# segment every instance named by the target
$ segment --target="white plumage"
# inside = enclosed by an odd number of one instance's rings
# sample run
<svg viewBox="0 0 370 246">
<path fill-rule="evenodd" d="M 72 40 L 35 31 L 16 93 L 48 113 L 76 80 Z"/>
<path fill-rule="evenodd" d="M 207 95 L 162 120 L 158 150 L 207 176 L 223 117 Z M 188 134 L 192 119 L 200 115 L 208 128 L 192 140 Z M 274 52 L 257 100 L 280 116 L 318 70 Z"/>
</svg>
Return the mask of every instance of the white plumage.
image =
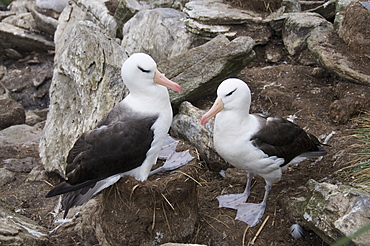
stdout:
<svg viewBox="0 0 370 246">
<path fill-rule="evenodd" d="M 64 217 L 66 216 L 70 207 L 84 204 L 93 196 L 102 190 L 118 181 L 122 176 L 131 175 L 141 182 L 147 179 L 152 167 L 156 162 L 160 151 L 166 138 L 172 119 L 172 109 L 167 87 L 181 93 L 181 87 L 168 79 L 158 71 L 155 61 L 148 54 L 136 53 L 129 57 L 122 65 L 121 73 L 123 81 L 130 91 L 129 95 L 118 104 L 99 122 L 95 128 L 82 134 L 71 149 L 67 158 L 66 175 L 67 179 L 49 192 L 46 197 L 64 194 L 63 204 L 66 209 Z"/>
<path fill-rule="evenodd" d="M 248 171 L 248 179 L 245 191 L 241 194 L 235 194 L 220 196 L 218 198 L 220 206 L 230 208 L 237 209 L 237 219 L 243 221 L 252 226 L 256 225 L 261 218 L 264 212 L 268 195 L 272 185 L 280 180 L 282 175 L 282 171 L 287 168 L 290 164 L 297 163 L 309 157 L 318 157 L 326 154 L 326 151 L 321 148 L 319 142 L 316 137 L 307 133 L 295 124 L 280 117 L 269 117 L 257 114 L 250 114 L 249 112 L 251 101 L 251 93 L 246 83 L 238 79 L 227 79 L 219 85 L 217 92 L 218 96 L 213 106 L 201 119 L 201 123 L 205 124 L 214 116 L 216 115 L 214 129 L 214 145 L 216 150 L 225 161 L 238 168 Z M 246 203 L 250 193 L 251 180 L 255 174 L 262 176 L 266 183 L 264 199 L 261 204 Z"/>
</svg>

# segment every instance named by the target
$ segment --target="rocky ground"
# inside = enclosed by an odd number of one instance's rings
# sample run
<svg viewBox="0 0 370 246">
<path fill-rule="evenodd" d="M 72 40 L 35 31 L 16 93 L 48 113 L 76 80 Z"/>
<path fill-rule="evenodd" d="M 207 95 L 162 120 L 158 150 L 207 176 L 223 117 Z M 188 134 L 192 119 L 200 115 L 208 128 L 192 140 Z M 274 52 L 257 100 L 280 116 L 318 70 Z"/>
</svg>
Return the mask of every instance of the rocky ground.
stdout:
<svg viewBox="0 0 370 246">
<path fill-rule="evenodd" d="M 317 136 L 329 134 L 335 130 L 333 138 L 329 141 L 328 154 L 320 162 L 307 161 L 291 168 L 285 173 L 283 180 L 273 186 L 264 218 L 270 217 L 255 241 L 255 245 L 323 245 L 323 241 L 308 229 L 302 239 L 296 240 L 290 234 L 289 229 L 292 224 L 300 223 L 301 219 L 294 216 L 286 209 L 288 198 L 293 195 L 297 197 L 305 195 L 305 185 L 309 179 L 321 180 L 331 175 L 345 166 L 353 159 L 351 141 L 349 137 L 356 126 L 350 119 L 346 124 L 336 125 L 329 119 L 329 106 L 335 99 L 336 88 L 342 83 L 340 78 L 321 69 L 298 64 L 295 57 L 291 57 L 285 53 L 280 64 L 267 64 L 262 57 L 266 47 L 260 47 L 257 51 L 257 59 L 240 72 L 238 77 L 248 82 L 253 93 L 253 112 L 260 112 L 267 111 L 272 115 L 280 115 L 286 117 L 293 115 L 297 116 L 296 122 L 310 132 Z M 199 164 L 197 168 L 199 177 L 199 214 L 200 218 L 196 232 L 188 242 L 210 245 L 240 245 L 254 239 L 260 225 L 246 231 L 247 225 L 234 219 L 235 211 L 227 209 L 219 209 L 216 198 L 220 193 L 242 192 L 246 179 L 245 172 L 231 168 L 227 173 L 227 178 L 223 179 L 219 173 L 210 170 L 203 164 Z M 26 182 L 30 171 L 36 168 L 42 168 L 38 154 L 38 145 L 37 141 L 29 146 L 16 145 L 10 146 L 5 144 L 1 146 L 0 160 L 4 169 L 10 169 L 3 161 L 12 158 L 22 159 L 31 158 L 30 162 L 25 160 L 14 172 L 14 178 L 1 186 L 2 201 L 9 205 L 15 211 L 37 222 L 50 230 L 55 227 L 51 213 L 56 205 L 56 199 L 45 199 L 44 195 L 51 187 L 50 183 L 52 179 L 48 175 L 31 182 Z M 31 72 L 37 69 L 31 69 L 27 61 L 3 60 L 3 66 L 7 67 L 8 73 L 15 69 L 19 69 L 30 77 L 35 77 L 39 74 Z M 79 236 L 72 233 L 67 237 L 64 233 L 57 232 L 50 235 L 50 245 L 63 242 L 70 245 L 81 243 Z M 251 198 L 258 201 L 262 198 L 264 190 L 264 180 L 258 177 L 254 183 Z M 203 100 L 194 103 L 204 109 L 208 109 L 215 95 L 211 95 Z M 29 110 L 35 108 L 42 109 L 47 105 L 47 101 L 34 104 L 24 104 L 25 108 Z M 342 176 L 336 175 L 329 180 L 333 183 L 346 182 Z M 28 94 L 27 90 L 17 96 L 21 103 L 27 101 Z M 346 84 L 349 92 L 357 90 L 358 85 Z M 41 58 L 50 62 L 50 55 L 36 54 Z M 265 86 L 271 86 L 273 90 L 261 90 Z M 39 122 L 37 127 L 42 130 L 43 122 Z M 276 49 L 282 49 L 281 45 L 277 45 Z"/>
<path fill-rule="evenodd" d="M 328 154 L 320 161 L 310 160 L 289 168 L 280 182 L 274 185 L 270 194 L 266 211 L 263 220 L 267 223 L 262 223 L 250 229 L 245 223 L 235 220 L 235 210 L 218 208 L 217 196 L 223 193 L 242 192 L 246 181 L 246 172 L 233 168 L 229 168 L 224 179 L 220 174 L 217 166 L 211 166 L 199 157 L 195 148 L 185 141 L 180 145 L 179 150 L 190 149 L 192 154 L 197 158 L 180 171 L 197 176 L 198 220 L 194 233 L 182 242 L 209 245 L 301 245 L 326 245 L 324 241 L 309 229 L 290 206 L 290 197 L 305 197 L 307 190 L 305 186 L 309 179 L 324 180 L 334 184 L 343 183 L 351 185 L 353 181 L 338 171 L 352 163 L 357 149 L 353 147 L 354 141 L 351 137 L 358 125 L 353 119 L 361 115 L 361 110 L 368 109 L 368 101 L 363 101 L 363 95 L 369 93 L 368 86 L 355 84 L 317 65 L 311 53 L 305 51 L 291 56 L 284 47 L 281 36 L 274 36 L 266 44 L 255 46 L 256 58 L 236 75 L 247 82 L 252 92 L 252 112 L 260 112 L 286 117 L 293 116 L 297 124 L 323 140 L 332 133 L 328 143 Z M 39 156 L 38 141 L 45 123 L 45 112 L 49 105 L 48 91 L 51 81 L 53 66 L 53 54 L 38 52 L 24 53 L 21 58 L 11 58 L 2 54 L 0 60 L 0 77 L 3 88 L 7 89 L 12 98 L 22 105 L 27 113 L 25 124 L 20 127 L 10 127 L 0 132 L 0 153 L 1 183 L 0 190 L 2 207 L 8 208 L 16 214 L 30 219 L 48 230 L 42 232 L 49 235 L 45 241 L 36 243 L 31 240 L 28 245 L 96 245 L 95 238 L 83 241 L 87 236 L 73 230 L 73 223 L 51 233 L 46 232 L 56 228 L 53 215 L 58 198 L 46 199 L 44 196 L 51 187 L 61 179 L 57 175 L 44 172 Z M 264 191 L 264 180 L 257 176 L 252 188 L 251 201 L 261 201 Z M 202 99 L 191 101 L 194 105 L 204 110 L 208 109 L 215 98 L 215 94 L 207 94 Z M 305 232 L 303 238 L 299 239 L 292 238 L 289 227 L 295 223 L 303 225 Z M 130 179 L 123 179 L 120 184 L 129 183 L 130 187 L 136 187 L 137 181 Z M 149 186 L 154 184 L 157 177 L 162 178 L 164 173 L 147 180 Z M 338 108 L 339 116 L 333 115 L 333 107 Z M 17 234 L 14 228 L 8 228 L 9 234 Z M 190 182 L 179 179 L 175 185 L 181 186 L 181 182 Z M 272 62 L 271 55 L 280 56 Z M 172 221 L 167 221 L 169 229 Z M 141 228 L 129 228 L 134 231 Z M 154 245 L 161 243 L 159 239 Z M 345 99 L 338 103 L 338 99 Z M 111 226 L 118 226 L 112 222 Z M 97 199 L 102 199 L 100 194 Z"/>
</svg>

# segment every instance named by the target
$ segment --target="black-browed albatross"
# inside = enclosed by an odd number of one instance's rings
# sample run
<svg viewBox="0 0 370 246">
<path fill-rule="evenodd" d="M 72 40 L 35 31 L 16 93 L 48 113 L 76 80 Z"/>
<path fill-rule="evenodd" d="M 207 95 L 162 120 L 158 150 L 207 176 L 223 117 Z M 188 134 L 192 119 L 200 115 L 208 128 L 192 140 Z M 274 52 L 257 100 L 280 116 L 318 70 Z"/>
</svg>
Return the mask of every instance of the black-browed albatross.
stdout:
<svg viewBox="0 0 370 246">
<path fill-rule="evenodd" d="M 289 165 L 300 162 L 309 157 L 317 157 L 325 155 L 326 151 L 320 146 L 321 144 L 315 136 L 307 133 L 301 128 L 295 124 L 289 121 L 279 117 L 269 117 L 257 114 L 250 114 L 251 95 L 250 90 L 246 83 L 239 79 L 232 78 L 224 81 L 220 84 L 217 90 L 217 99 L 211 108 L 201 119 L 201 124 L 206 124 L 212 117 L 216 115 L 214 125 L 214 145 L 216 150 L 225 161 L 238 168 L 246 170 L 248 172 L 246 188 L 244 192 L 240 194 L 231 194 L 219 196 L 218 199 L 220 207 L 232 208 L 237 210 L 236 219 L 240 220 L 251 226 L 255 226 L 261 218 L 265 210 L 268 195 L 272 185 L 281 179 L 282 173 Z M 262 176 L 266 181 L 265 194 L 262 203 L 258 204 L 250 203 L 246 202 L 250 194 L 251 181 L 255 174 Z"/>
<path fill-rule="evenodd" d="M 51 190 L 45 197 L 50 197 L 65 194 L 62 204 L 65 208 L 64 219 L 71 207 L 81 205 L 103 189 L 117 182 L 122 176 L 129 175 L 140 181 L 147 179 L 152 167 L 156 163 L 159 153 L 166 138 L 173 116 L 167 87 L 178 92 L 182 91 L 180 86 L 167 78 L 157 70 L 156 62 L 148 55 L 143 53 L 137 53 L 132 55 L 123 63 L 121 71 L 122 78 L 130 93 L 101 120 L 94 129 L 84 132 L 75 143 L 67 158 L 66 180 Z"/>
</svg>

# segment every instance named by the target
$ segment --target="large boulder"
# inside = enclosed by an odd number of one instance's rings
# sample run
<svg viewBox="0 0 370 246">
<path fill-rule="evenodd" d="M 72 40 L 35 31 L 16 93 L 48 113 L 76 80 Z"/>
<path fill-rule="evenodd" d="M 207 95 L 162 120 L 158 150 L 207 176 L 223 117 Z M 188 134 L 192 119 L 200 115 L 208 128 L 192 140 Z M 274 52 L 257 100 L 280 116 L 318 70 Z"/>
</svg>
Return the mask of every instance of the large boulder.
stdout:
<svg viewBox="0 0 370 246">
<path fill-rule="evenodd" d="M 46 9 L 50 9 L 55 11 L 58 12 L 62 12 L 64 8 L 68 5 L 68 0 L 36 0 L 36 6 L 40 8 Z"/>
<path fill-rule="evenodd" d="M 22 28 L 4 22 L 0 22 L 0 50 L 5 49 L 13 49 L 21 51 L 41 51 L 54 50 L 54 43 L 48 40 L 42 36 L 32 33 L 30 33 L 26 30 Z"/>
<path fill-rule="evenodd" d="M 73 26 L 65 42 L 55 66 L 52 84 L 50 90 L 50 105 L 49 112 L 45 127 L 45 133 L 40 142 L 40 155 L 47 171 L 54 171 L 64 176 L 65 161 L 69 151 L 76 139 L 85 131 L 94 127 L 99 120 L 117 103 L 124 97 L 125 89 L 120 74 L 120 69 L 123 62 L 127 57 L 124 54 L 118 43 L 102 32 L 100 28 L 90 21 L 80 21 Z"/>
<path fill-rule="evenodd" d="M 204 23 L 219 24 L 241 24 L 245 23 L 249 21 L 259 22 L 263 22 L 263 17 L 252 11 L 244 10 L 235 8 L 224 2 L 219 0 L 202 0 L 200 1 L 192 1 L 187 3 L 183 11 L 187 14 L 190 18 L 195 19 Z"/>
<path fill-rule="evenodd" d="M 143 52 L 151 55 L 154 60 L 158 61 L 178 55 L 188 50 L 191 46 L 194 39 L 194 35 L 188 32 L 182 19 L 187 15 L 174 9 L 166 8 L 158 8 L 151 10 L 143 10 L 139 12 L 124 25 L 123 30 L 123 37 L 121 45 L 128 55 L 139 52 Z"/>
<path fill-rule="evenodd" d="M 310 32 L 310 35 L 307 39 L 307 47 L 318 61 L 322 65 L 330 71 L 347 80 L 353 82 L 368 85 L 370 85 L 370 73 L 368 69 L 369 63 L 367 59 L 361 59 L 362 54 L 358 54 L 349 49 L 346 43 L 342 40 L 340 38 L 334 30 L 333 25 L 318 26 Z"/>
<path fill-rule="evenodd" d="M 370 210 L 368 209 L 370 205 L 370 195 L 364 191 L 344 185 L 336 185 L 325 183 L 319 183 L 313 180 L 311 180 L 307 183 L 308 191 L 307 199 L 301 204 L 301 214 L 304 219 L 310 228 L 314 231 L 329 244 L 333 243 L 346 236 L 349 236 L 356 232 L 364 226 L 370 223 Z M 370 232 L 367 232 L 351 240 L 354 245 L 367 245 L 370 240 Z"/>
<path fill-rule="evenodd" d="M 121 0 L 117 6 L 117 7 L 112 9 L 112 12 L 114 12 L 114 16 L 117 22 L 117 37 L 122 38 L 122 29 L 123 25 L 137 13 L 141 10 L 146 10 L 160 8 L 169 8 L 179 10 L 183 9 L 185 4 L 190 0 L 159 0 L 161 1 L 155 0 Z M 114 5 L 114 0 L 113 3 Z"/>
<path fill-rule="evenodd" d="M 211 92 L 213 92 L 220 82 L 229 77 L 234 76 L 250 62 L 255 56 L 253 49 L 255 43 L 251 37 L 242 36 L 230 41 L 223 35 L 219 35 L 208 42 L 170 59 L 162 61 L 157 65 L 161 70 L 166 71 L 167 76 L 181 85 L 183 89 L 183 93 L 179 94 L 170 91 L 170 95 L 175 108 L 184 100 L 195 100 L 201 98 Z"/>
<path fill-rule="evenodd" d="M 294 55 L 303 50 L 307 48 L 306 41 L 310 34 L 311 30 L 318 26 L 327 26 L 331 24 L 319 15 L 315 13 L 295 13 L 290 15 L 285 21 L 282 32 L 282 36 L 284 44 L 290 55 Z"/>
<path fill-rule="evenodd" d="M 54 39 L 55 45 L 55 61 L 57 61 L 61 53 L 62 53 L 65 42 L 67 41 L 72 28 L 80 21 L 88 21 L 93 24 L 97 25 L 101 27 L 99 32 L 103 32 L 104 33 L 111 38 L 115 38 L 117 23 L 113 16 L 110 13 L 108 9 L 105 4 L 105 0 L 71 0 L 69 5 L 65 7 L 58 20 L 59 22 L 58 27 L 55 33 Z"/>
<path fill-rule="evenodd" d="M 266 17 L 255 11 L 237 8 L 225 1 L 215 0 L 202 0 L 200 1 L 191 1 L 186 4 L 183 12 L 189 16 L 185 21 L 188 29 L 192 32 L 203 37 L 214 37 L 220 34 L 235 38 L 239 35 L 249 36 L 253 38 L 257 44 L 266 44 L 272 35 L 272 30 L 268 24 L 273 16 L 280 15 L 274 12 L 270 16 Z"/>
</svg>

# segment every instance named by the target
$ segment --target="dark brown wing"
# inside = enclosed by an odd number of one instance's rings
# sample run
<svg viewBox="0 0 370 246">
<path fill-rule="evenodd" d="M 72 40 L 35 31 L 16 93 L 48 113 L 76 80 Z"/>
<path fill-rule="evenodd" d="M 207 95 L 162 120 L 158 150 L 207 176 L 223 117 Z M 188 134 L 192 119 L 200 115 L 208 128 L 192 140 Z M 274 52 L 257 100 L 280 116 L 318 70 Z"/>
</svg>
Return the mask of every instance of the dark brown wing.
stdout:
<svg viewBox="0 0 370 246">
<path fill-rule="evenodd" d="M 259 148 L 265 153 L 270 156 L 276 156 L 280 158 L 284 158 L 285 162 L 282 166 L 287 164 L 296 157 L 304 153 L 311 152 L 315 152 L 318 156 L 323 155 L 326 153 L 323 149 L 319 147 L 320 143 L 315 136 L 308 134 L 301 128 L 297 125 L 287 120 L 280 117 L 261 117 L 260 120 L 264 125 L 251 139 L 252 143 Z"/>
<path fill-rule="evenodd" d="M 118 173 L 126 172 L 140 166 L 144 160 L 153 140 L 154 133 L 151 128 L 159 116 L 149 116 L 143 115 L 128 111 L 121 107 L 117 107 L 99 123 L 97 128 L 83 133 L 71 149 L 67 158 L 67 164 L 66 171 L 67 181 L 56 187 L 47 194 L 47 197 L 53 196 L 79 189 L 85 186 L 90 186 L 98 181 L 106 178 Z M 113 114 L 118 114 L 123 115 L 110 121 L 106 120 Z"/>
</svg>

